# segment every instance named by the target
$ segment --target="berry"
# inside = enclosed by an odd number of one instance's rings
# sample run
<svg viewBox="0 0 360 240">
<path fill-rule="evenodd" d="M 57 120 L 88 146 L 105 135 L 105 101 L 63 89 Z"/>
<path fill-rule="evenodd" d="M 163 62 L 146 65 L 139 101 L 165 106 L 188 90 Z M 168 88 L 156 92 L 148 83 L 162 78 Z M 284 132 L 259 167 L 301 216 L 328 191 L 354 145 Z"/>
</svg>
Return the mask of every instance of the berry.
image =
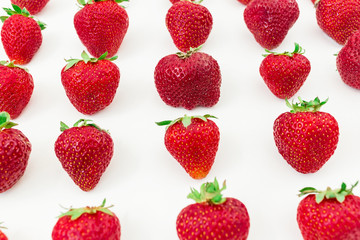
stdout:
<svg viewBox="0 0 360 240">
<path fill-rule="evenodd" d="M 20 7 L 21 8 L 25 8 L 29 11 L 31 15 L 34 15 L 40 12 L 45 6 L 49 1 L 50 0 L 11 0 L 11 3 L 16 5 Z"/>
</svg>

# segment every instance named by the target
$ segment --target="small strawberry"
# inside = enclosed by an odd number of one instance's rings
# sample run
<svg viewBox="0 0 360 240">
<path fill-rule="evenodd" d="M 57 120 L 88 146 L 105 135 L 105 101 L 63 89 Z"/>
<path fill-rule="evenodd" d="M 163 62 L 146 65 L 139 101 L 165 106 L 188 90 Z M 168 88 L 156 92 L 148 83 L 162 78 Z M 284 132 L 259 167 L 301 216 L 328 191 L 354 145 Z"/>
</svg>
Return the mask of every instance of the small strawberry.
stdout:
<svg viewBox="0 0 360 240">
<path fill-rule="evenodd" d="M 360 239 L 360 197 L 353 195 L 352 192 L 357 183 L 349 189 L 346 188 L 346 184 L 342 183 L 341 188 L 333 190 L 329 187 L 324 191 L 319 191 L 312 187 L 308 187 L 301 190 L 299 196 L 307 195 L 299 204 L 297 211 L 297 221 L 304 240 L 356 240 Z"/>
<path fill-rule="evenodd" d="M 245 5 L 250 4 L 248 3 L 252 0 L 239 0 L 237 1 Z"/>
<path fill-rule="evenodd" d="M 127 13 L 123 7 L 117 4 L 129 0 L 89 0 L 86 4 L 86 0 L 78 0 L 79 4 L 84 6 L 81 10 L 76 13 L 74 17 L 74 25 L 77 33 L 81 41 L 90 53 L 92 55 L 98 58 L 104 53 L 108 51 L 108 57 L 114 56 L 118 51 L 127 31 L 129 24 L 129 19 Z"/>
<path fill-rule="evenodd" d="M 187 197 L 196 201 L 196 203 L 189 205 L 182 210 L 177 217 L 176 226 L 178 236 L 180 240 L 190 240 L 205 239 L 214 240 L 218 239 L 227 240 L 246 240 L 248 236 L 250 225 L 250 219 L 246 208 L 244 204 L 235 198 L 223 198 L 221 192 L 226 188 L 225 181 L 221 190 L 215 177 L 215 182 L 207 182 L 201 186 L 200 192 L 194 189 L 191 192 Z"/>
<path fill-rule="evenodd" d="M 11 3 L 16 5 L 20 7 L 21 8 L 25 8 L 29 11 L 31 15 L 34 15 L 40 12 L 45 6 L 49 1 L 50 0 L 11 0 Z"/>
<path fill-rule="evenodd" d="M 207 176 L 214 162 L 218 148 L 220 137 L 220 133 L 216 124 L 208 118 L 216 118 L 210 115 L 198 116 L 186 116 L 170 121 L 157 122 L 158 126 L 163 126 L 167 125 L 167 128 L 164 139 L 165 145 L 170 154 L 174 157 L 192 178 L 197 179 L 201 179 Z"/>
<path fill-rule="evenodd" d="M 322 30 L 339 44 L 344 45 L 349 37 L 356 31 L 360 29 L 360 0 L 317 0 L 314 2 L 316 9 L 316 14 L 317 22 L 319 26 Z"/>
<path fill-rule="evenodd" d="M 113 156 L 113 140 L 107 131 L 100 129 L 97 125 L 88 122 L 92 120 L 81 119 L 70 128 L 61 121 L 61 134 L 57 139 L 55 143 L 55 153 L 64 169 L 75 183 L 77 185 L 84 191 L 90 191 L 97 185 L 102 175 L 108 166 Z"/>
<path fill-rule="evenodd" d="M 0 222 L 0 240 L 8 240 L 7 236 L 1 231 L 1 229 L 5 229 L 5 227 L 1 226 L 2 222 Z"/>
<path fill-rule="evenodd" d="M 198 2 L 192 2 L 188 0 L 184 0 L 176 3 L 171 6 L 166 15 L 166 25 L 174 43 L 179 50 L 183 52 L 186 52 L 190 50 L 190 48 L 196 48 L 205 43 L 212 29 L 213 19 L 211 14 L 208 9 L 200 4 L 202 0 Z"/>
<path fill-rule="evenodd" d="M 337 146 L 339 135 L 339 128 L 336 119 L 329 113 L 319 111 L 321 106 L 325 104 L 328 100 L 321 102 L 318 97 L 315 100 L 307 102 L 302 100 L 299 97 L 300 103 L 291 104 L 286 100 L 287 106 L 291 108 L 291 111 L 283 113 L 275 120 L 273 128 L 274 134 L 274 140 L 279 152 L 288 163 L 297 171 L 301 173 L 313 173 L 319 170 L 329 159 L 333 154 Z"/>
<path fill-rule="evenodd" d="M 28 161 L 31 151 L 31 144 L 26 136 L 19 130 L 12 128 L 12 127 L 17 125 L 16 123 L 10 122 L 10 115 L 6 112 L 1 112 L 0 115 L 0 181 L 0 193 L 4 192 L 13 187 L 20 179 L 23 176 L 27 166 Z"/>
<path fill-rule="evenodd" d="M 288 52 L 281 53 L 277 53 L 266 50 L 268 54 L 264 55 L 265 57 L 260 66 L 260 74 L 268 87 L 273 94 L 279 98 L 285 99 L 286 98 L 291 98 L 301 87 L 305 81 L 309 74 L 311 69 L 310 62 L 303 54 L 302 48 L 295 42 L 295 49 L 292 53 Z"/>
<path fill-rule="evenodd" d="M 81 113 L 91 115 L 109 106 L 113 100 L 119 84 L 120 78 L 120 71 L 116 64 L 110 62 L 118 58 L 117 56 L 110 58 L 106 58 L 107 54 L 106 52 L 98 58 L 90 58 L 85 51 L 81 53 L 82 59 L 75 59 L 65 60 L 69 63 L 61 70 L 61 80 L 67 96 L 74 107 Z"/>
<path fill-rule="evenodd" d="M 39 49 L 42 43 L 42 37 L 41 30 L 45 29 L 45 24 L 39 21 L 36 21 L 25 8 L 23 9 L 13 4 L 12 3 L 13 9 L 5 8 L 3 9 L 11 16 L 4 16 L 0 17 L 1 21 L 4 23 L 1 30 L 1 39 L 6 53 L 10 60 L 17 64 L 21 65 L 29 63 Z"/>
<path fill-rule="evenodd" d="M 113 212 L 108 209 L 111 207 L 105 207 L 106 200 L 104 200 L 101 206 L 95 207 L 72 208 L 67 212 L 60 215 L 58 220 L 53 229 L 52 234 L 52 240 L 76 240 L 74 239 L 83 240 L 120 240 L 121 232 L 121 227 L 120 222 L 117 216 Z"/>
<path fill-rule="evenodd" d="M 244 11 L 244 19 L 247 27 L 254 36 L 255 40 L 265 49 L 273 49 L 279 46 L 285 38 L 287 34 L 290 29 L 294 24 L 299 16 L 299 8 L 296 0 L 252 0 L 246 7 Z"/>
<path fill-rule="evenodd" d="M 190 110 L 197 106 L 210 107 L 216 104 L 220 97 L 221 75 L 219 66 L 216 60 L 208 54 L 197 52 L 200 48 L 194 49 L 192 49 L 186 53 L 171 54 L 161 59 L 156 66 L 154 75 L 156 88 L 162 100 L 168 105 L 175 107 L 183 107 Z"/>
</svg>

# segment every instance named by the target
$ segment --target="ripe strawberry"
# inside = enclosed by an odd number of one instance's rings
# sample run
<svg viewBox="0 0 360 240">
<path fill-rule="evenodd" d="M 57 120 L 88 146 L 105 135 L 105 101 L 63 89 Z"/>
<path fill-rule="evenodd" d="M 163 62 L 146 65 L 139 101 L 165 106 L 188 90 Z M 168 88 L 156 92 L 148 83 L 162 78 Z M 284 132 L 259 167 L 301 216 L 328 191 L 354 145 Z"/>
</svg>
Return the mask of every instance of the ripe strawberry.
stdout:
<svg viewBox="0 0 360 240">
<path fill-rule="evenodd" d="M 21 8 L 25 8 L 29 11 L 31 15 L 34 15 L 40 12 L 45 6 L 49 1 L 50 0 L 11 0 L 11 3 L 16 5 L 20 7 Z"/>
<path fill-rule="evenodd" d="M 279 152 L 288 163 L 297 171 L 301 173 L 313 173 L 319 170 L 329 159 L 333 154 L 337 146 L 339 135 L 339 128 L 336 119 L 329 113 L 319 111 L 321 106 L 325 104 L 328 100 L 321 102 L 316 96 L 315 100 L 307 102 L 299 99 L 301 103 L 291 104 L 286 100 L 287 106 L 291 108 L 291 111 L 283 113 L 275 120 L 273 128 L 274 134 L 274 140 Z"/>
<path fill-rule="evenodd" d="M 75 183 L 77 185 L 84 191 L 90 191 L 97 185 L 102 175 L 108 166 L 113 156 L 113 140 L 107 131 L 101 129 L 96 125 L 88 122 L 92 120 L 81 119 L 70 128 L 61 121 L 61 128 L 62 134 L 57 139 L 55 143 L 55 153 L 64 169 Z"/>
<path fill-rule="evenodd" d="M 156 88 L 162 100 L 168 105 L 175 107 L 183 107 L 190 110 L 197 106 L 210 107 L 216 104 L 220 97 L 221 75 L 219 66 L 216 60 L 208 54 L 197 52 L 200 48 L 194 49 L 192 49 L 186 53 L 171 54 L 161 59 L 156 66 L 154 75 Z"/>
<path fill-rule="evenodd" d="M 314 2 L 316 9 L 316 14 L 317 22 L 320 28 L 328 35 L 332 38 L 338 43 L 344 45 L 349 37 L 356 31 L 360 28 L 360 0 L 317 0 Z"/>
<path fill-rule="evenodd" d="M 250 219 L 246 208 L 244 204 L 235 198 L 223 198 L 221 192 L 226 188 L 225 181 L 221 190 L 215 177 L 215 182 L 209 182 L 202 185 L 200 192 L 194 189 L 192 191 L 187 197 L 196 201 L 196 203 L 189 205 L 182 210 L 177 217 L 176 226 L 178 236 L 180 240 L 188 240 L 205 239 L 214 240 L 218 239 L 227 240 L 246 240 L 248 236 L 250 225 Z"/>
<path fill-rule="evenodd" d="M 13 4 L 13 10 L 8 8 L 3 8 L 11 17 L 5 16 L 0 17 L 1 21 L 4 23 L 1 30 L 1 39 L 6 53 L 10 60 L 17 64 L 24 64 L 29 63 L 39 49 L 42 43 L 42 37 L 41 30 L 45 29 L 45 24 L 41 22 L 35 20 L 25 8 L 23 9 Z"/>
<path fill-rule="evenodd" d="M 252 0 L 239 0 L 237 1 L 245 5 L 250 4 L 248 3 Z"/>
<path fill-rule="evenodd" d="M 113 212 L 109 210 L 109 207 L 105 207 L 105 199 L 101 206 L 95 207 L 87 207 L 81 208 L 71 209 L 67 212 L 60 215 L 58 220 L 53 229 L 52 234 L 52 240 L 79 239 L 84 240 L 119 240 L 121 233 L 121 227 L 120 222 L 117 216 Z"/>
<path fill-rule="evenodd" d="M 299 204 L 297 211 L 297 221 L 304 240 L 356 240 L 360 239 L 360 197 L 353 195 L 352 190 L 357 184 L 353 185 L 350 189 L 346 189 L 346 184 L 343 183 L 340 189 L 333 190 L 330 188 L 324 191 L 319 191 L 314 188 L 310 187 L 300 190 L 299 197 L 308 194 Z"/>
<path fill-rule="evenodd" d="M 213 21 L 212 16 L 208 9 L 198 3 L 192 2 L 188 0 L 184 0 L 176 3 L 171 6 L 166 15 L 166 25 L 174 43 L 179 50 L 183 52 L 186 52 L 190 50 L 190 48 L 196 48 L 205 43 L 212 29 Z"/>
<path fill-rule="evenodd" d="M 165 145 L 170 154 L 175 158 L 191 177 L 195 179 L 201 179 L 207 176 L 214 162 L 220 139 L 220 133 L 216 124 L 208 118 L 216 118 L 210 115 L 198 116 L 186 116 L 170 121 L 157 122 L 158 126 L 163 126 L 167 125 L 167 128 L 164 139 Z"/>
<path fill-rule="evenodd" d="M 286 98 L 291 98 L 301 87 L 305 81 L 309 74 L 311 69 L 310 62 L 303 54 L 302 48 L 295 42 L 295 49 L 292 53 L 288 52 L 281 53 L 277 53 L 266 50 L 269 54 L 264 55 L 265 57 L 260 66 L 260 74 L 268 87 L 273 94 L 279 98 L 285 99 Z"/>
<path fill-rule="evenodd" d="M 10 122 L 10 115 L 6 112 L 1 112 L 0 115 L 0 181 L 0 193 L 4 192 L 13 187 L 20 179 L 23 175 L 27 166 L 27 165 L 31 150 L 31 144 L 26 136 L 19 130 L 12 128 L 12 127 L 17 125 L 16 123 Z"/>
<path fill-rule="evenodd" d="M 81 10 L 76 13 L 74 17 L 74 25 L 77 33 L 81 41 L 90 53 L 92 55 L 98 58 L 104 53 L 107 52 L 109 57 L 114 56 L 118 51 L 127 31 L 129 24 L 129 19 L 127 13 L 123 7 L 117 4 L 127 0 L 88 0 L 88 3 L 84 0 L 78 0 L 79 4 L 84 6 Z"/>
<path fill-rule="evenodd" d="M 75 59 L 65 60 L 69 63 L 62 69 L 61 76 L 62 83 L 70 101 L 79 112 L 90 115 L 95 113 L 109 106 L 113 100 L 120 81 L 120 72 L 118 67 L 114 63 L 110 62 L 118 58 L 117 57 L 107 58 L 106 59 L 107 53 L 103 54 L 98 58 L 90 58 L 85 51 L 82 54 L 82 59 Z"/>
<path fill-rule="evenodd" d="M 282 42 L 290 29 L 295 23 L 299 16 L 299 8 L 296 0 L 279 0 L 275 1 L 271 0 L 252 0 L 247 6 L 244 11 L 244 19 L 247 26 L 250 31 L 254 36 L 255 40 L 264 48 L 269 49 L 273 49 L 279 46 Z"/>
</svg>

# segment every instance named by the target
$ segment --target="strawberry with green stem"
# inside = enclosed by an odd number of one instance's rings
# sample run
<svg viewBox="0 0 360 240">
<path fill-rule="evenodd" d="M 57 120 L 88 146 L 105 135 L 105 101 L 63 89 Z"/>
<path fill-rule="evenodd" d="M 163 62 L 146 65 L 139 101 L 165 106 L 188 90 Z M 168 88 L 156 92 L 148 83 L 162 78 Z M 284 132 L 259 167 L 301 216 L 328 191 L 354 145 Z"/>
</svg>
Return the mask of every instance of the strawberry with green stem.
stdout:
<svg viewBox="0 0 360 240">
<path fill-rule="evenodd" d="M 50 0 L 11 0 L 11 3 L 16 5 L 20 7 L 21 8 L 25 8 L 29 11 L 31 15 L 34 15 L 40 12 L 45 6 L 49 1 Z"/>
</svg>

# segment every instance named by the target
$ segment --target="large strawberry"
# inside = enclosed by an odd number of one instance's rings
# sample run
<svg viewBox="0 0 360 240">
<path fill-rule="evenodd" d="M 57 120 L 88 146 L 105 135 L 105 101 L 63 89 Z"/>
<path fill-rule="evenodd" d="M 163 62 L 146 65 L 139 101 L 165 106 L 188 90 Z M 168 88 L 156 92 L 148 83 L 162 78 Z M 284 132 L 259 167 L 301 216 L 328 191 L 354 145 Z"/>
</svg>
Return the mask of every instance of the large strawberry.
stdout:
<svg viewBox="0 0 360 240">
<path fill-rule="evenodd" d="M 34 15 L 40 12 L 45 6 L 49 1 L 50 0 L 11 0 L 12 4 L 14 4 L 22 8 L 26 8 L 30 13 L 30 14 Z"/>
<path fill-rule="evenodd" d="M 295 42 L 295 50 L 292 52 L 277 53 L 267 50 L 265 57 L 260 66 L 260 74 L 268 87 L 273 94 L 278 97 L 283 99 L 287 98 L 291 98 L 301 87 L 310 73 L 311 67 L 310 62 L 303 54 L 302 48 Z"/>
<path fill-rule="evenodd" d="M 105 207 L 105 199 L 100 206 L 94 207 L 72 208 L 68 211 L 60 215 L 58 220 L 53 229 L 52 234 L 52 240 L 76 240 L 74 239 L 83 240 L 120 240 L 121 232 L 121 227 L 120 222 L 117 216 L 111 211 L 110 211 L 109 207 Z"/>
<path fill-rule="evenodd" d="M 244 19 L 247 26 L 250 31 L 253 35 L 255 39 L 263 48 L 268 49 L 273 49 L 279 46 L 285 38 L 287 34 L 290 29 L 294 24 L 299 16 L 299 8 L 296 0 L 252 0 L 247 6 L 244 11 Z"/>
<path fill-rule="evenodd" d="M 10 115 L 6 112 L 1 112 L 0 115 L 0 181 L 0 193 L 4 192 L 13 187 L 20 179 L 23 176 L 27 166 L 29 157 L 31 152 L 31 144 L 28 139 L 20 130 L 11 127 L 18 125 L 10 121 Z"/>
<path fill-rule="evenodd" d="M 197 179 L 201 179 L 207 176 L 214 162 L 218 148 L 220 137 L 220 133 L 216 124 L 208 118 L 216 118 L 210 115 L 198 116 L 186 116 L 170 121 L 156 122 L 160 126 L 168 125 L 167 127 L 164 139 L 165 145 L 170 154 L 174 157 L 192 178 Z"/>
<path fill-rule="evenodd" d="M 336 119 L 329 113 L 319 111 L 321 106 L 325 104 L 328 100 L 321 102 L 318 97 L 315 100 L 307 102 L 302 100 L 299 97 L 300 103 L 291 104 L 286 100 L 287 105 L 291 108 L 291 111 L 283 113 L 275 120 L 273 128 L 274 134 L 274 140 L 279 152 L 288 163 L 297 171 L 301 173 L 313 173 L 319 170 L 329 159 L 333 154 L 337 146 L 339 135 L 339 128 Z"/>
<path fill-rule="evenodd" d="M 324 191 L 319 191 L 312 187 L 308 187 L 301 190 L 299 196 L 308 195 L 298 204 L 297 215 L 297 221 L 304 240 L 356 240 L 360 239 L 360 197 L 353 195 L 352 192 L 357 183 L 349 189 L 346 188 L 346 184 L 342 183 L 341 188 L 332 190 L 331 188 L 328 188 Z"/>
<path fill-rule="evenodd" d="M 226 240 L 246 240 L 248 236 L 250 225 L 250 219 L 245 204 L 234 198 L 223 198 L 221 191 L 222 192 L 226 188 L 225 181 L 221 190 L 215 177 L 215 182 L 210 182 L 204 183 L 201 187 L 200 192 L 194 189 L 192 191 L 187 197 L 196 201 L 196 203 L 189 205 L 182 210 L 177 217 L 176 226 L 178 236 L 180 240 L 193 240 L 202 239 L 215 240 L 219 239 Z"/>
<path fill-rule="evenodd" d="M 314 2 L 316 9 L 316 14 L 317 22 L 321 29 L 338 43 L 344 45 L 349 37 L 356 31 L 360 28 L 360 0 L 317 0 Z"/>
<path fill-rule="evenodd" d="M 107 54 L 106 52 L 98 58 L 90 58 L 85 51 L 81 53 L 82 59 L 75 59 L 65 60 L 69 63 L 61 70 L 61 80 L 67 95 L 70 101 L 77 110 L 82 113 L 91 115 L 107 107 L 112 102 L 118 87 L 120 79 L 120 71 L 116 64 L 111 62 L 118 57 L 106 58 Z"/>
<path fill-rule="evenodd" d="M 23 9 L 13 4 L 12 3 L 13 9 L 7 8 L 3 9 L 11 16 L 4 16 L 0 17 L 1 21 L 4 23 L 1 30 L 1 39 L 6 53 L 10 60 L 17 64 L 24 64 L 29 63 L 39 49 L 42 43 L 42 37 L 41 30 L 45 29 L 45 24 L 39 21 L 36 21 L 25 8 Z"/>
<path fill-rule="evenodd" d="M 100 129 L 97 125 L 88 122 L 92 120 L 81 119 L 70 128 L 61 121 L 61 134 L 57 139 L 55 143 L 55 152 L 62 166 L 74 182 L 77 185 L 84 191 L 90 191 L 97 185 L 102 175 L 108 166 L 112 158 L 114 145 L 111 137 L 107 131 Z"/>
<path fill-rule="evenodd" d="M 168 11 L 166 15 L 166 25 L 174 43 L 179 50 L 183 52 L 186 52 L 190 50 L 190 48 L 196 48 L 205 43 L 212 29 L 213 21 L 212 15 L 207 8 L 201 5 L 200 6 L 200 2 L 192 2 L 189 0 L 182 0 L 172 5 Z"/>
<path fill-rule="evenodd" d="M 171 54 L 161 59 L 156 66 L 154 75 L 156 88 L 162 100 L 168 105 L 175 107 L 183 107 L 187 109 L 192 109 L 197 106 L 210 107 L 216 104 L 220 97 L 221 75 L 219 66 L 216 60 L 206 53 L 197 52 L 198 49 L 192 49 L 186 53 Z"/>
<path fill-rule="evenodd" d="M 92 55 L 99 58 L 103 53 L 108 52 L 108 56 L 111 57 L 116 54 L 126 34 L 129 24 L 129 19 L 126 10 L 118 4 L 126 0 L 87 0 L 78 0 L 79 4 L 84 6 L 81 10 L 76 13 L 74 17 L 74 25 L 77 33 L 81 41 L 90 53 Z"/>
</svg>

